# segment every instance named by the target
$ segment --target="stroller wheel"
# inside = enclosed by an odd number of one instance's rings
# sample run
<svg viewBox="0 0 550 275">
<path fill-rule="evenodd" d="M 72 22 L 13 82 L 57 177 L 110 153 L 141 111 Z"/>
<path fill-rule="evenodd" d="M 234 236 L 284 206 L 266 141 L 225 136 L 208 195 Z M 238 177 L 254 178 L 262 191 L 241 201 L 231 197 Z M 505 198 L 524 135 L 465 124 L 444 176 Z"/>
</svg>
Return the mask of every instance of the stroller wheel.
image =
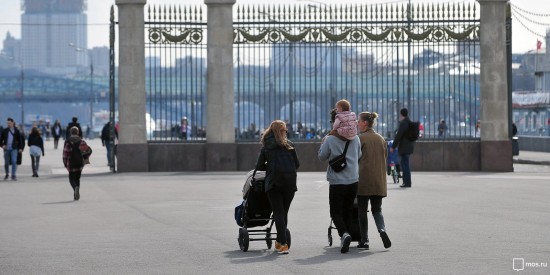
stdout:
<svg viewBox="0 0 550 275">
<path fill-rule="evenodd" d="M 328 245 L 331 246 L 332 246 L 333 241 L 331 231 L 332 227 L 329 227 L 328 230 Z"/>
<path fill-rule="evenodd" d="M 239 231 L 239 243 L 240 249 L 244 252 L 246 252 L 248 250 L 249 244 L 249 236 L 248 232 L 246 228 L 240 228 Z"/>
<path fill-rule="evenodd" d="M 270 249 L 271 249 L 272 245 L 271 234 L 268 232 L 266 235 L 266 240 L 267 248 Z"/>
<path fill-rule="evenodd" d="M 287 242 L 289 249 L 291 246 L 291 235 L 289 230 L 287 227 L 286 232 Z"/>
</svg>

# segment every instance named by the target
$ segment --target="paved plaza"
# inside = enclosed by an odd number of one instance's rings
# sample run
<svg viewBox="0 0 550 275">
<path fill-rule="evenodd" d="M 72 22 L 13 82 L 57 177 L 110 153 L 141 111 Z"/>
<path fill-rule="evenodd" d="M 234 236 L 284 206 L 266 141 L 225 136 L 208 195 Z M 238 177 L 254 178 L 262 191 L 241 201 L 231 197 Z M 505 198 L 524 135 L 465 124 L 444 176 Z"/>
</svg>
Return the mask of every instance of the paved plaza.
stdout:
<svg viewBox="0 0 550 275">
<path fill-rule="evenodd" d="M 279 255 L 267 249 L 265 242 L 251 242 L 248 253 L 240 251 L 237 241 L 238 228 L 233 217 L 234 207 L 239 201 L 247 172 L 223 172 L 133 173 L 111 174 L 108 170 L 104 149 L 97 139 L 90 142 L 94 151 L 91 164 L 83 172 L 80 201 L 73 201 L 67 174 L 61 163 L 61 148 L 54 152 L 52 142 L 46 142 L 47 151 L 42 163 L 40 178 L 31 178 L 28 149 L 18 174 L 19 181 L 0 181 L 0 274 L 323 274 L 550 274 L 550 248 L 550 166 L 541 165 L 515 164 L 513 173 L 449 172 L 413 172 L 413 188 L 404 190 L 392 183 L 388 184 L 388 196 L 383 203 L 383 212 L 393 247 L 384 249 L 369 213 L 370 251 L 358 251 L 353 243 L 349 253 L 341 255 L 337 239 L 332 247 L 327 246 L 327 229 L 329 225 L 328 186 L 323 172 L 299 172 L 298 189 L 289 216 L 289 228 L 293 237 L 289 255 Z M 517 271 L 513 271 L 513 258 L 523 258 L 523 266 L 516 260 Z"/>
</svg>

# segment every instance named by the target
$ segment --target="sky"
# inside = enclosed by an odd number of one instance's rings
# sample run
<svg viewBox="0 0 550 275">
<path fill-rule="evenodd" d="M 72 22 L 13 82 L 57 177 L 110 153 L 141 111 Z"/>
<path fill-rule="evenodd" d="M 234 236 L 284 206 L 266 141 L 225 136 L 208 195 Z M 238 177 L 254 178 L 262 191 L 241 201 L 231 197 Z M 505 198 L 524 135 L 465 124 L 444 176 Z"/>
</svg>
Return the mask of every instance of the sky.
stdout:
<svg viewBox="0 0 550 275">
<path fill-rule="evenodd" d="M 544 36 L 546 32 L 550 27 L 550 0 L 511 0 L 512 6 L 512 23 L 512 49 L 513 53 L 524 53 L 530 50 L 536 49 L 537 39 L 543 42 L 542 47 L 546 48 Z M 103 46 L 108 46 L 109 16 L 111 4 L 113 6 L 116 0 L 88 0 L 88 48 Z M 21 38 L 20 24 L 21 6 L 21 0 L 1 0 L 0 19 L 0 40 L 3 41 L 8 31 L 17 39 Z M 147 4 L 171 4 L 182 5 L 204 3 L 202 0 L 148 0 Z M 264 3 L 274 4 L 278 3 L 285 4 L 293 4 L 322 3 L 326 4 L 335 3 L 335 1 L 325 0 L 305 1 L 307 0 L 272 0 Z M 409 0 L 342 0 L 338 3 L 366 3 L 370 4 L 383 3 L 407 3 Z M 442 3 L 451 2 L 475 2 L 475 0 L 410 0 L 413 3 L 417 3 L 438 2 Z M 237 0 L 237 4 L 253 4 L 262 3 L 259 0 Z"/>
</svg>

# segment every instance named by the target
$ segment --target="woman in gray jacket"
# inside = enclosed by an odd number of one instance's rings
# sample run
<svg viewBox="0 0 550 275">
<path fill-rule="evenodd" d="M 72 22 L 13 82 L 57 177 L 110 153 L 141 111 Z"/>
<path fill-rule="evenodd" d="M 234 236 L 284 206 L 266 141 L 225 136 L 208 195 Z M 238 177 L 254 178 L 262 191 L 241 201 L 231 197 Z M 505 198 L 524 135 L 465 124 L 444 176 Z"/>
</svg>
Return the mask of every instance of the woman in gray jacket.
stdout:
<svg viewBox="0 0 550 275">
<path fill-rule="evenodd" d="M 357 196 L 358 204 L 359 225 L 361 234 L 361 240 L 358 246 L 359 249 L 369 249 L 368 226 L 367 214 L 369 200 L 371 205 L 372 214 L 381 237 L 385 248 L 389 248 L 391 243 L 385 229 L 384 219 L 382 213 L 382 199 L 387 196 L 386 166 L 387 152 L 387 144 L 384 138 L 373 129 L 378 115 L 377 113 L 363 112 L 359 114 L 358 124 L 360 132 L 359 139 L 360 139 L 362 154 L 359 160 L 359 180 Z"/>
<path fill-rule="evenodd" d="M 330 214 L 336 228 L 341 239 L 341 253 L 347 253 L 352 239 L 350 234 L 353 206 L 357 191 L 357 186 L 359 177 L 358 170 L 358 161 L 361 154 L 360 142 L 357 135 L 355 138 L 349 141 L 348 149 L 346 155 L 346 161 L 347 165 L 341 172 L 335 172 L 329 165 L 327 169 L 327 180 L 330 184 L 329 189 L 329 198 Z M 328 161 L 342 154 L 344 150 L 347 140 L 341 138 L 337 135 L 330 135 L 325 138 L 318 152 L 318 158 L 322 161 Z"/>
</svg>

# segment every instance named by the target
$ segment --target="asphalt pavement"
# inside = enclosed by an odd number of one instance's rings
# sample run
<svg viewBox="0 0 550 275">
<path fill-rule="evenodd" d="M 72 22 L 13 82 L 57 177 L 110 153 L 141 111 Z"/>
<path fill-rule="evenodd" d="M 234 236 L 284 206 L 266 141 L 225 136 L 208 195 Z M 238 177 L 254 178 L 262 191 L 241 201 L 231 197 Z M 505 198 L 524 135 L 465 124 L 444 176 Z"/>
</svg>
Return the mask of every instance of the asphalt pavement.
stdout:
<svg viewBox="0 0 550 275">
<path fill-rule="evenodd" d="M 383 202 L 383 212 L 392 247 L 385 250 L 369 213 L 370 251 L 355 250 L 353 242 L 349 253 L 341 255 L 336 231 L 331 232 L 335 238 L 333 246 L 328 246 L 327 231 L 329 225 L 328 186 L 323 172 L 300 172 L 298 176 L 298 191 L 291 206 L 289 217 L 292 244 L 289 255 L 278 255 L 262 241 L 250 242 L 249 252 L 242 252 L 237 242 L 238 227 L 232 214 L 241 197 L 241 190 L 246 178 L 246 172 L 215 172 L 109 173 L 104 148 L 97 139 L 89 142 L 94 151 L 90 164 L 83 171 L 80 201 L 73 201 L 72 190 L 61 161 L 61 149 L 53 150 L 52 141 L 46 142 L 46 155 L 42 160 L 39 178 L 32 178 L 28 150 L 18 173 L 18 181 L 0 181 L 0 274 L 338 274 L 550 274 L 550 248 L 550 210 L 548 199 L 550 192 L 550 165 L 515 163 L 513 173 L 451 172 L 413 172 L 413 188 L 401 189 L 397 184 L 388 183 L 388 196 Z M 519 158 L 540 158 L 540 162 L 550 160 L 548 153 L 538 154 L 520 152 Z"/>
</svg>

